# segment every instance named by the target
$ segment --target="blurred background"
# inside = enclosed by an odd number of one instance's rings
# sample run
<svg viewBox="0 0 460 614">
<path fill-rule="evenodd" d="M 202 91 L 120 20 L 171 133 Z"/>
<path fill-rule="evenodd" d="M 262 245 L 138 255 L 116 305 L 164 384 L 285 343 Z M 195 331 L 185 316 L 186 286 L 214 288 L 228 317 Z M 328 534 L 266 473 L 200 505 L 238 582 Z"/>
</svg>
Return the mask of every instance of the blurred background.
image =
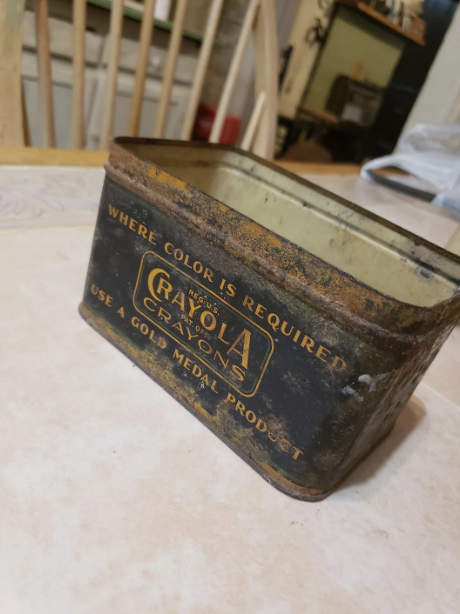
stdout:
<svg viewBox="0 0 460 614">
<path fill-rule="evenodd" d="M 359 164 L 368 159 L 390 153 L 394 150 L 402 133 L 415 123 L 459 122 L 460 72 L 457 68 L 460 55 L 460 16 L 456 16 L 457 3 L 453 0 L 374 0 L 360 2 L 353 0 L 276 0 L 274 4 L 276 25 L 275 56 L 277 81 L 276 120 L 274 154 L 277 159 L 311 162 L 345 162 Z M 110 56 L 110 23 L 113 0 L 87 0 L 84 55 L 84 149 L 101 149 L 101 131 L 106 108 L 106 74 Z M 73 66 L 75 46 L 72 0 L 47 0 L 48 32 L 55 138 L 54 145 L 59 148 L 71 148 Z M 190 136 L 198 141 L 208 139 L 249 4 L 249 0 L 224 0 Z M 189 0 L 186 6 L 181 42 L 174 72 L 164 132 L 165 138 L 180 139 L 212 0 Z M 40 63 L 37 51 L 41 29 L 37 29 L 36 12 L 42 0 L 25 0 L 22 26 L 21 69 L 25 114 L 26 144 L 36 147 L 47 145 L 43 123 L 43 97 L 40 105 Z M 157 0 L 154 9 L 154 21 L 148 53 L 138 134 L 151 137 L 158 108 L 177 4 L 176 0 Z M 111 131 L 113 135 L 127 134 L 139 49 L 144 3 L 127 0 L 124 6 Z M 249 37 L 225 113 L 220 142 L 240 145 L 255 105 L 256 77 L 255 42 Z"/>
</svg>

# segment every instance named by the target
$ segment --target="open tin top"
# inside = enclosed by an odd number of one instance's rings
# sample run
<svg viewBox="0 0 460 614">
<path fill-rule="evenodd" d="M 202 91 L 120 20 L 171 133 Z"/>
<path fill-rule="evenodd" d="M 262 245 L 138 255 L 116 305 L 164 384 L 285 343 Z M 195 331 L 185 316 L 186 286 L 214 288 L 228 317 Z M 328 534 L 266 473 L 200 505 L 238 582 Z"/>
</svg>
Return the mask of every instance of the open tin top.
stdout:
<svg viewBox="0 0 460 614">
<path fill-rule="evenodd" d="M 448 317 L 447 303 L 457 303 L 460 278 L 460 258 L 356 205 L 251 154 L 226 146 L 196 143 L 123 138 L 114 141 L 126 151 L 114 148 L 106 172 L 116 171 L 118 157 L 125 163 L 128 158 L 158 164 L 173 177 L 178 179 L 183 190 L 192 193 L 195 188 L 211 197 L 213 202 L 195 202 L 190 206 L 195 218 L 193 225 L 203 228 L 205 224 L 210 235 L 224 242 L 232 235 L 232 244 L 239 245 L 243 258 L 257 262 L 257 254 L 250 255 L 247 250 L 267 250 L 264 268 L 270 263 L 284 271 L 283 281 L 299 284 L 319 282 L 322 287 L 328 282 L 328 300 L 336 298 L 343 307 L 349 302 L 341 292 L 360 292 L 363 298 L 349 307 L 361 307 L 368 321 L 398 330 L 401 319 L 423 317 L 433 310 Z M 328 265 L 330 280 L 322 278 Z M 251 222 L 255 222 L 269 231 L 265 233 Z M 320 288 L 320 301 L 325 300 L 324 291 Z M 304 289 L 309 295 L 314 289 Z"/>
<path fill-rule="evenodd" d="M 324 497 L 356 463 L 389 432 L 397 416 L 460 314 L 460 258 L 322 189 L 248 153 L 227 146 L 143 139 L 117 138 L 110 154 L 82 311 L 85 318 L 206 423 L 261 474 L 287 493 L 305 499 Z M 121 319 L 97 299 L 94 289 L 102 288 L 131 314 Z M 206 367 L 213 373 L 214 391 L 202 383 Z M 187 340 L 184 324 L 201 332 Z M 159 331 L 166 336 L 165 347 L 155 345 Z M 142 324 L 150 332 L 150 344 L 139 331 Z"/>
</svg>

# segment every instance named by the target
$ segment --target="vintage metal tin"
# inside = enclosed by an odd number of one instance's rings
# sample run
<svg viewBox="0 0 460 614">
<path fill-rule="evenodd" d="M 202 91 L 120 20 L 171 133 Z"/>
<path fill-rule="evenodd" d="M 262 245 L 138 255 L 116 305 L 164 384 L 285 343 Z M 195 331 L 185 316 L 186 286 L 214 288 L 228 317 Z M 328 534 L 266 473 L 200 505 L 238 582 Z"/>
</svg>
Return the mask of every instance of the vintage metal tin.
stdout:
<svg viewBox="0 0 460 614">
<path fill-rule="evenodd" d="M 121 138 L 115 141 L 110 155 L 95 234 L 81 314 L 94 327 L 201 420 L 266 479 L 288 495 L 307 500 L 319 500 L 328 494 L 386 435 L 460 315 L 460 259 L 354 205 L 245 152 L 218 145 Z"/>
</svg>

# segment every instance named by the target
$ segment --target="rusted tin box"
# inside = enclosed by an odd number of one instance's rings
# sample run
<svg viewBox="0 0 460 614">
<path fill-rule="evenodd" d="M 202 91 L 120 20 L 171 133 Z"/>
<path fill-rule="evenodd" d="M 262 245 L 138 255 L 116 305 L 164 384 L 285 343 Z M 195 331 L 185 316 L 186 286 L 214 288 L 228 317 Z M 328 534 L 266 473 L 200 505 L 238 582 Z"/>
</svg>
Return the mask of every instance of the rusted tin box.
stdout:
<svg viewBox="0 0 460 614">
<path fill-rule="evenodd" d="M 460 259 L 354 205 L 249 154 L 228 147 L 166 141 L 120 138 L 115 141 L 110 155 L 95 234 L 81 314 L 96 329 L 184 405 L 267 480 L 282 491 L 299 499 L 318 500 L 327 495 L 387 434 L 460 314 Z"/>
</svg>

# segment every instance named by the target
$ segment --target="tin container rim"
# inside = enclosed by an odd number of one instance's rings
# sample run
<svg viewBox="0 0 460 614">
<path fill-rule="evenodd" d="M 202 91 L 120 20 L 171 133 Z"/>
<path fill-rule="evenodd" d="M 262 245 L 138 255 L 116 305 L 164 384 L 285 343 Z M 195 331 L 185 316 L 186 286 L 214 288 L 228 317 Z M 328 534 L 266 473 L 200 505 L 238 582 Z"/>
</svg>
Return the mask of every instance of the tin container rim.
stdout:
<svg viewBox="0 0 460 614">
<path fill-rule="evenodd" d="M 133 137 L 118 137 L 113 140 L 109 158 L 104 168 L 111 178 L 129 190 L 133 190 L 154 206 L 159 206 L 215 241 L 224 242 L 234 256 L 244 260 L 248 265 L 271 277 L 274 282 L 304 299 L 319 303 L 345 323 L 358 324 L 369 333 L 405 338 L 409 334 L 427 334 L 436 327 L 458 317 L 460 270 L 460 257 L 369 211 L 275 164 L 234 146 L 201 142 Z M 319 193 L 402 236 L 459 267 L 459 279 L 441 272 L 437 273 L 458 287 L 451 296 L 432 305 L 418 305 L 403 301 L 376 288 L 273 231 L 233 208 L 166 170 L 158 163 L 134 151 L 135 146 L 164 146 L 181 148 L 212 149 L 249 158 L 255 163 Z M 251 241 L 251 237 L 242 237 L 240 232 L 226 232 L 223 208 L 231 210 L 233 223 L 241 227 L 249 223 L 263 229 L 265 237 Z M 305 258 L 307 266 L 297 267 L 294 275 L 281 266 L 269 237 L 280 243 L 284 256 L 288 255 L 299 265 Z M 313 264 L 319 274 L 329 273 L 334 279 L 328 288 L 317 288 L 306 275 Z M 369 309 L 367 301 L 373 301 L 375 309 Z M 177 203 L 171 206 L 171 196 L 176 197 Z M 424 268 L 431 269 L 428 263 L 420 263 Z M 257 248 L 264 254 L 256 254 Z M 413 257 L 412 262 L 419 262 Z"/>
</svg>

